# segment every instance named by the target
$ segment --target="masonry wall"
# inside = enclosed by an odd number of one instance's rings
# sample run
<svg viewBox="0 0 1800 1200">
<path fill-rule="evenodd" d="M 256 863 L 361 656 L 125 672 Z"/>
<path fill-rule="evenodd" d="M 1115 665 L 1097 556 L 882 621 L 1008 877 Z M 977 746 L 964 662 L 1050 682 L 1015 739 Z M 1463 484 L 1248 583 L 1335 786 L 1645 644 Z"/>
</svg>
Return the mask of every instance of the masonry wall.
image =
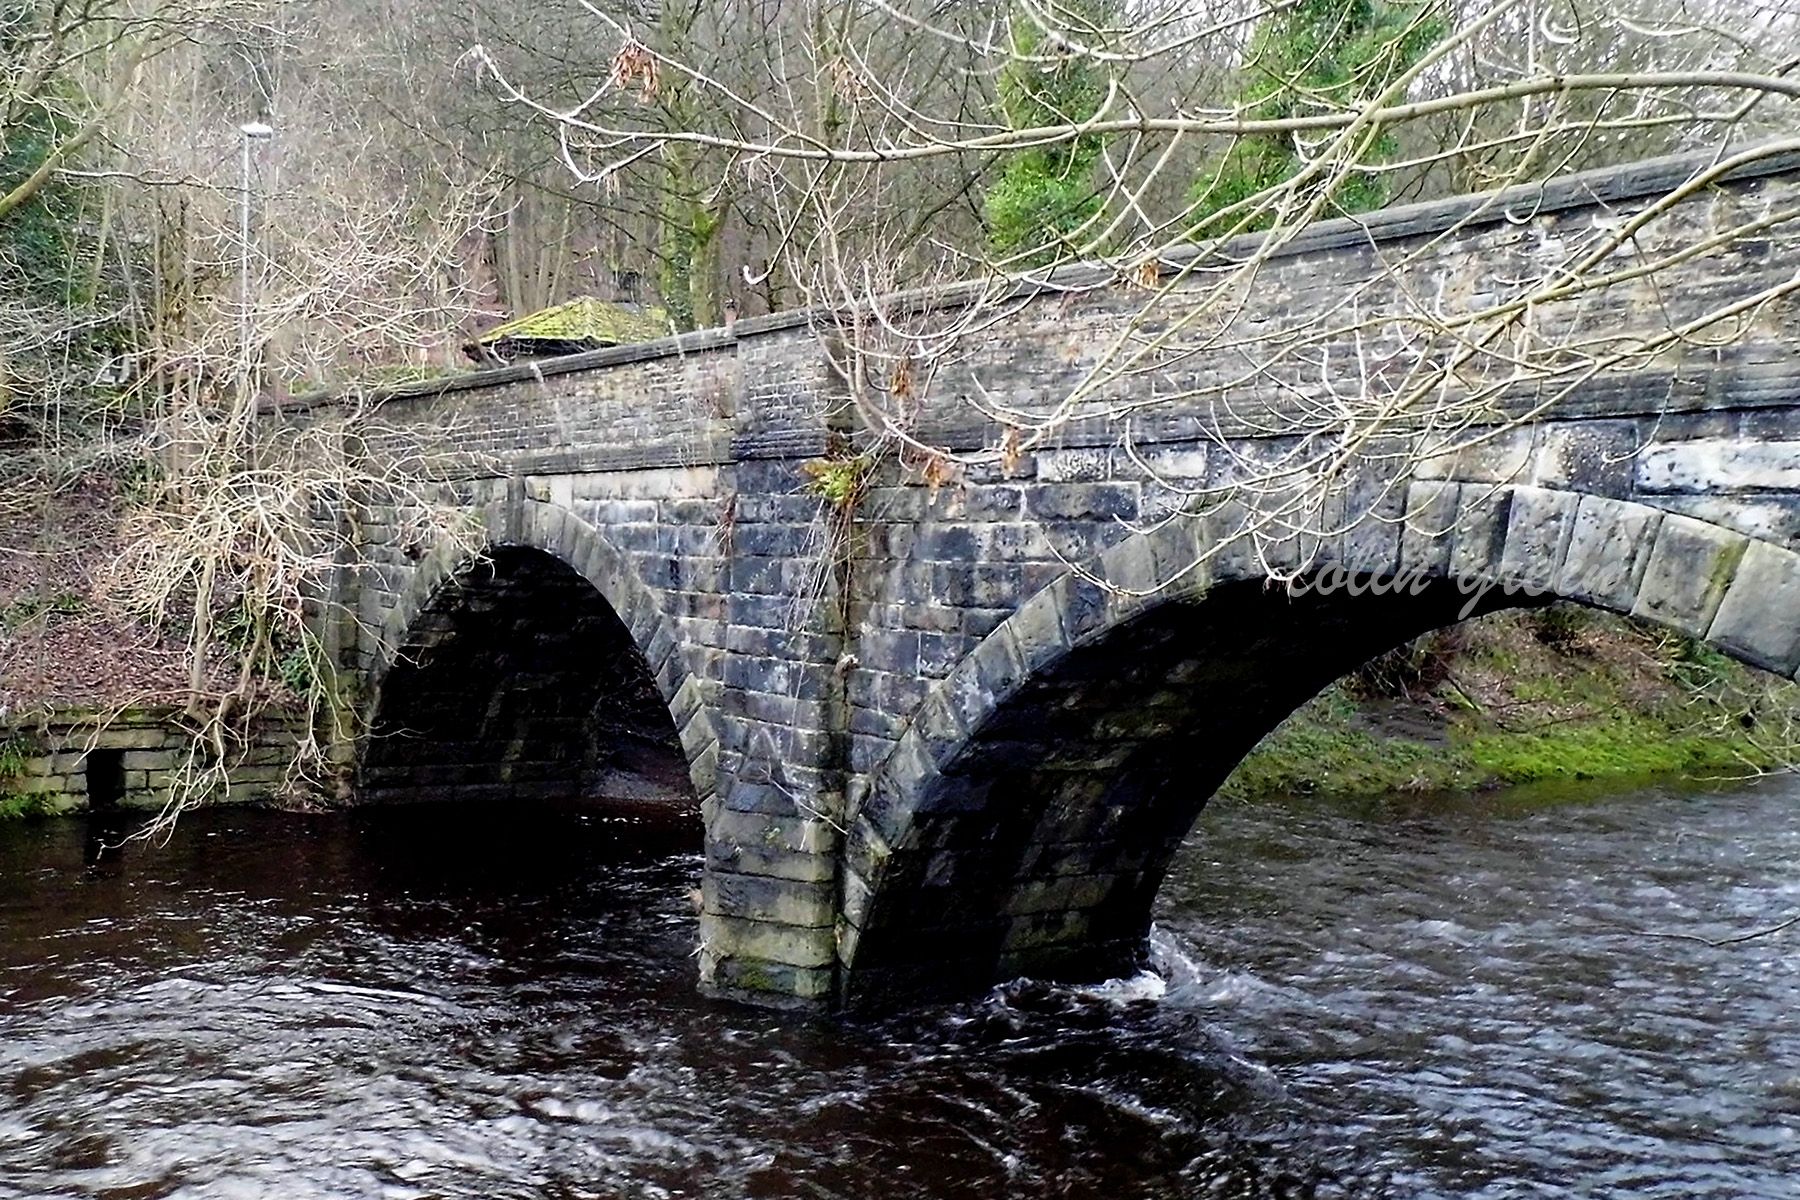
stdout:
<svg viewBox="0 0 1800 1200">
<path fill-rule="evenodd" d="M 703 975 L 721 989 L 821 998 L 834 987 L 843 827 L 925 698 L 1032 595 L 1184 504 L 1184 488 L 1227 485 L 1272 418 L 1367 380 L 1329 375 L 1327 357 L 1275 358 L 1253 378 L 1237 360 L 1174 343 L 1093 396 L 1051 443 L 932 484 L 889 456 L 849 520 L 806 492 L 804 465 L 861 428 L 819 335 L 802 317 L 779 316 L 686 337 L 401 390 L 382 402 L 376 453 L 424 455 L 446 476 L 442 496 L 502 540 L 555 529 L 566 513 L 616 548 L 649 595 L 655 619 L 627 619 L 654 661 L 665 638 L 688 683 L 676 707 L 704 706 L 716 737 L 716 785 L 708 802 Z M 1573 338 L 1628 357 L 1564 395 L 1530 427 L 1424 463 L 1418 483 L 1536 487 L 1640 503 L 1785 547 L 1800 545 L 1800 329 L 1793 299 L 1747 308 L 1734 338 L 1629 356 L 1628 350 L 1707 307 L 1768 289 L 1791 275 L 1796 235 L 1789 229 L 1540 313 L 1544 335 Z M 1492 303 L 1505 281 L 1572 258 L 1677 176 L 1663 169 L 1586 178 L 1520 208 L 1469 201 L 1400 209 L 1319 227 L 1264 265 L 1233 319 L 1241 331 L 1328 315 L 1353 303 L 1364 313 L 1403 313 L 1425 296 L 1444 306 Z M 1140 318 L 1147 293 L 1128 283 L 1096 279 L 1033 298 L 935 378 L 917 420 L 924 440 L 966 450 L 999 445 L 1003 430 L 965 400 L 975 393 L 1028 414 L 1060 399 L 1128 330 L 1149 338 L 1167 331 Z M 362 551 L 346 582 L 360 625 L 347 666 L 376 672 L 432 548 L 418 542 L 419 514 L 375 498 L 358 515 Z M 1642 236 L 1614 265 L 1625 271 L 1742 219 L 1800 201 L 1793 166 L 1705 193 Z M 1344 558 L 1374 568 L 1400 560 L 1400 526 L 1369 522 Z M 1538 378 L 1495 395 L 1493 420 L 1545 401 L 1553 382 Z M 1178 321 L 1199 285 L 1171 292 L 1157 320 Z M 1355 349 L 1377 360 L 1402 348 L 1379 341 Z M 1146 395 L 1197 397 L 1133 409 Z M 1371 467 L 1370 495 L 1387 480 Z"/>
<path fill-rule="evenodd" d="M 100 807 L 158 810 L 170 799 L 172 785 L 187 771 L 195 747 L 172 710 L 138 709 L 115 716 L 64 712 L 38 721 L 0 726 L 0 804 L 43 813 L 83 812 L 95 807 L 95 788 L 117 787 L 115 794 L 98 796 Z M 229 789 L 208 794 L 208 802 L 265 803 L 288 796 L 288 769 L 295 748 L 296 728 L 279 720 L 264 721 L 228 760 Z"/>
</svg>

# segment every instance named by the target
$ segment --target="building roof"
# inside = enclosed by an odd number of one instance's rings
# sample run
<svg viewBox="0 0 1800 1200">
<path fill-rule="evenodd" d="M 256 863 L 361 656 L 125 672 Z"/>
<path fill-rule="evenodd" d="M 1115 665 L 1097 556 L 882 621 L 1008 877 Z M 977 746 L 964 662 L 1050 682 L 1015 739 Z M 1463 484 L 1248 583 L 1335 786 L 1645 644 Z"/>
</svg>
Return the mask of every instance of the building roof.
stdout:
<svg viewBox="0 0 1800 1200">
<path fill-rule="evenodd" d="M 515 318 L 480 335 L 475 340 L 478 346 L 494 346 L 502 341 L 583 343 L 598 347 L 647 341 L 669 335 L 670 329 L 666 313 L 661 308 L 642 308 L 589 297 L 583 297 Z"/>
</svg>

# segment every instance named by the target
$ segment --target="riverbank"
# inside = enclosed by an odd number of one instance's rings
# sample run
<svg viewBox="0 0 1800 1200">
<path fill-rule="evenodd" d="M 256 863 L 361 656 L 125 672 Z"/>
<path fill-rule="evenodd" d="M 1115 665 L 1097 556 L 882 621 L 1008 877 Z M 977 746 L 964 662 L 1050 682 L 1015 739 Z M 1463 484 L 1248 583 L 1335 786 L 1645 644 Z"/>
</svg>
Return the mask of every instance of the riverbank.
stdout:
<svg viewBox="0 0 1800 1200">
<path fill-rule="evenodd" d="M 1400 791 L 1470 790 L 1558 779 L 1632 778 L 1665 775 L 1732 777 L 1777 768 L 1800 758 L 1800 685 L 1740 665 L 1698 641 L 1576 606 L 1558 605 L 1548 609 L 1501 614 L 1429 635 L 1341 680 L 1299 710 L 1248 757 L 1226 783 L 1224 793 L 1244 798 L 1301 791 L 1361 795 Z"/>
</svg>

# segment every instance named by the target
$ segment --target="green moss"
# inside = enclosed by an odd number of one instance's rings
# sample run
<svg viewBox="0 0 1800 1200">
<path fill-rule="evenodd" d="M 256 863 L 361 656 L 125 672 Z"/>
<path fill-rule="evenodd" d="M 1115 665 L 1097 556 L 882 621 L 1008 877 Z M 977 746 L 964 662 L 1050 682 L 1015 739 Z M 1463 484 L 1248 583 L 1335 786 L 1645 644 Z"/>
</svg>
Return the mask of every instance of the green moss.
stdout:
<svg viewBox="0 0 1800 1200">
<path fill-rule="evenodd" d="M 1247 797 L 1296 792 L 1328 792 L 1348 796 L 1412 790 L 1438 790 L 1465 784 L 1474 778 L 1473 764 L 1463 754 L 1411 739 L 1379 736 L 1353 726 L 1356 707 L 1341 688 L 1332 688 L 1263 741 L 1235 770 L 1224 789 L 1228 794 Z"/>
<path fill-rule="evenodd" d="M 1467 643 L 1449 652 L 1444 684 L 1372 706 L 1344 685 L 1334 686 L 1297 712 L 1247 757 L 1222 790 L 1236 796 L 1321 792 L 1359 796 L 1652 776 L 1705 778 L 1776 767 L 1800 756 L 1792 731 L 1800 717 L 1800 687 L 1752 671 L 1696 640 L 1655 632 L 1614 617 L 1573 620 L 1520 614 L 1485 621 Z"/>
<path fill-rule="evenodd" d="M 1555 779 L 1575 779 L 1711 772 L 1740 768 L 1763 757 L 1746 739 L 1672 730 L 1664 721 L 1632 716 L 1595 723 L 1569 723 L 1536 733 L 1514 734 L 1493 731 L 1468 738 L 1466 751 L 1481 774 L 1494 782 L 1510 784 Z"/>
<path fill-rule="evenodd" d="M 668 317 L 664 310 L 653 308 L 641 312 L 589 296 L 518 317 L 483 334 L 478 340 L 480 344 L 491 345 L 504 339 L 565 342 L 588 342 L 599 346 L 620 345 L 653 340 L 669 334 Z"/>
</svg>

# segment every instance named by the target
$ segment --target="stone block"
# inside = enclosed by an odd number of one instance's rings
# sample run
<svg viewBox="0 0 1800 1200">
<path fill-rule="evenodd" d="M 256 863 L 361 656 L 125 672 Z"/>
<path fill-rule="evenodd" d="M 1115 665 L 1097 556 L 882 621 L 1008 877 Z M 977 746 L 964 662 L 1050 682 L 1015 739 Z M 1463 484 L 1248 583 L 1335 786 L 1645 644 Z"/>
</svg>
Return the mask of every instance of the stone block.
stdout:
<svg viewBox="0 0 1800 1200">
<path fill-rule="evenodd" d="M 846 926 L 855 931 L 866 924 L 872 894 L 872 890 L 861 874 L 846 866 L 839 878 L 841 897 L 838 914 L 839 922 L 840 958 L 849 958 L 842 951 L 842 941 Z"/>
<path fill-rule="evenodd" d="M 1565 598 L 1622 612 L 1631 612 L 1663 513 L 1643 505 L 1585 495 L 1577 503 L 1564 560 L 1556 582 L 1556 592 Z"/>
<path fill-rule="evenodd" d="M 911 804 L 919 804 L 932 783 L 939 777 L 939 765 L 926 738 L 916 730 L 910 729 L 899 738 L 892 754 L 882 768 L 882 789 Z M 883 824 L 880 831 L 890 840 L 896 839 L 903 830 Z M 946 748 L 945 762 L 952 756 L 955 748 Z M 901 819 L 910 814 L 896 813 Z"/>
<path fill-rule="evenodd" d="M 1671 495 L 1657 498 L 1656 503 L 1659 508 L 1727 528 L 1753 538 L 1781 544 L 1800 544 L 1800 495 Z"/>
<path fill-rule="evenodd" d="M 790 849 L 780 845 L 751 841 L 746 842 L 712 836 L 709 831 L 706 847 L 707 869 L 796 880 L 819 880 L 832 878 L 835 869 L 832 858 L 827 855 Z M 711 825 L 726 813 L 720 808 Z"/>
<path fill-rule="evenodd" d="M 729 795 L 726 806 L 711 823 L 708 833 L 711 840 L 807 855 L 830 855 L 836 852 L 839 835 L 824 821 L 804 816 L 786 818 L 755 812 L 738 812 L 731 808 Z"/>
<path fill-rule="evenodd" d="M 1018 884 L 1004 902 L 1000 910 L 1008 915 L 1015 915 L 1097 907 L 1105 901 L 1120 881 L 1113 874 L 1093 875 L 1072 874 L 1055 878 L 1026 880 Z"/>
<path fill-rule="evenodd" d="M 1033 673 L 1059 658 L 1070 648 L 1063 629 L 1061 584 L 1060 580 L 1025 603 L 1003 628 L 1009 629 L 1022 664 L 1028 674 Z"/>
<path fill-rule="evenodd" d="M 1371 509 L 1360 513 L 1347 512 L 1344 519 L 1350 524 L 1334 539 L 1336 560 L 1346 569 L 1358 575 L 1383 579 L 1390 577 L 1396 571 L 1405 527 L 1398 512 Z"/>
<path fill-rule="evenodd" d="M 1449 575 L 1460 500 L 1460 488 L 1458 484 L 1436 481 L 1415 481 L 1408 486 L 1398 571 L 1408 577 L 1443 578 Z"/>
<path fill-rule="evenodd" d="M 1060 483 L 1107 481 L 1114 476 L 1113 452 L 1110 447 L 1079 447 L 1075 448 L 1046 450 L 1036 453 L 1036 477 L 1042 483 Z"/>
<path fill-rule="evenodd" d="M 1647 494 L 1738 492 L 1800 491 L 1800 441 L 1754 441 L 1735 439 L 1705 439 L 1649 446 L 1638 456 L 1635 474 L 1636 489 Z"/>
<path fill-rule="evenodd" d="M 962 723 L 960 710 L 940 693 L 928 700 L 919 709 L 911 725 L 912 738 L 903 736 L 895 754 L 911 753 L 911 743 L 916 740 L 925 751 L 934 767 L 940 769 L 961 753 L 967 744 L 968 730 Z M 900 776 L 900 764 L 896 762 L 890 767 L 889 777 L 898 780 Z"/>
<path fill-rule="evenodd" d="M 1090 939 L 1094 925 L 1093 909 L 1053 909 L 1016 915 L 1006 929 L 1003 944 L 1004 950 L 1016 952 L 1055 945 L 1079 944 Z"/>
<path fill-rule="evenodd" d="M 1422 480 L 1441 480 L 1496 485 L 1533 482 L 1530 476 L 1534 453 L 1534 431 L 1532 427 L 1522 427 L 1499 433 L 1453 452 L 1435 456 L 1420 463 L 1415 476 Z"/>
<path fill-rule="evenodd" d="M 1539 486 L 1589 495 L 1620 497 L 1630 493 L 1633 460 L 1645 435 L 1635 420 L 1581 420 L 1545 424 L 1539 431 L 1534 482 Z"/>
<path fill-rule="evenodd" d="M 1509 521 L 1511 489 L 1469 484 L 1460 490 L 1458 514 L 1450 561 L 1450 575 L 1461 584 L 1496 578 L 1502 564 Z"/>
<path fill-rule="evenodd" d="M 1142 604 L 1144 600 L 1118 596 L 1106 584 L 1070 574 L 1056 581 L 1047 592 L 1045 598 L 1057 604 L 1065 637 L 1070 646 L 1081 645 L 1102 634 L 1122 617 L 1121 608 L 1133 604 Z"/>
<path fill-rule="evenodd" d="M 752 958 L 723 957 L 703 956 L 702 989 L 716 995 L 747 1000 L 760 1004 L 782 1006 L 819 1004 L 828 1000 L 834 989 L 835 971 L 829 967 L 819 968 L 799 967 Z"/>
<path fill-rule="evenodd" d="M 1755 665 L 1791 676 L 1800 668 L 1800 554 L 1760 542 L 1751 542 L 1746 548 L 1707 635 L 1710 642 Z"/>
<path fill-rule="evenodd" d="M 1114 483 L 1066 483 L 1031 487 L 1026 493 L 1026 510 L 1031 517 L 1038 520 L 1071 520 L 1111 522 L 1134 519 L 1138 514 L 1138 488 L 1136 484 Z"/>
<path fill-rule="evenodd" d="M 964 729 L 972 731 L 1024 682 L 1026 671 L 1010 626 L 1002 625 L 976 648 L 965 662 L 944 682 L 944 699 L 959 710 L 959 719 Z"/>
<path fill-rule="evenodd" d="M 834 926 L 794 926 L 761 921 L 745 920 L 702 912 L 701 936 L 705 952 L 721 962 L 728 959 L 749 960 L 807 968 L 830 968 L 836 963 L 836 932 Z"/>
<path fill-rule="evenodd" d="M 702 904 L 704 912 L 718 916 L 800 927 L 828 926 L 835 923 L 837 890 L 832 880 L 794 880 L 709 871 L 702 880 Z"/>
<path fill-rule="evenodd" d="M 1513 488 L 1500 573 L 1503 582 L 1524 587 L 1530 594 L 1553 590 L 1560 575 L 1574 520 L 1577 498 L 1569 493 L 1532 487 Z"/>
<path fill-rule="evenodd" d="M 966 635 L 960 632 L 950 633 L 926 632 L 919 635 L 919 655 L 918 668 L 921 674 L 934 678 L 940 678 L 948 674 L 969 650 L 972 644 Z"/>
<path fill-rule="evenodd" d="M 1745 537 L 1687 517 L 1668 515 L 1659 523 L 1639 591 L 1631 611 L 1633 616 L 1655 621 L 1700 638 L 1706 635 L 1749 542 Z"/>
<path fill-rule="evenodd" d="M 876 818 L 883 814 L 869 811 L 881 805 L 875 793 L 871 792 L 862 810 L 853 817 L 846 839 L 843 866 L 846 874 L 852 873 L 867 881 L 878 881 L 882 879 L 893 852 L 890 843 L 880 831 Z"/>
<path fill-rule="evenodd" d="M 176 736 L 161 728 L 146 728 L 115 727 L 100 731 L 95 737 L 96 748 L 125 750 L 161 748 L 170 745 L 176 740 Z"/>
</svg>

